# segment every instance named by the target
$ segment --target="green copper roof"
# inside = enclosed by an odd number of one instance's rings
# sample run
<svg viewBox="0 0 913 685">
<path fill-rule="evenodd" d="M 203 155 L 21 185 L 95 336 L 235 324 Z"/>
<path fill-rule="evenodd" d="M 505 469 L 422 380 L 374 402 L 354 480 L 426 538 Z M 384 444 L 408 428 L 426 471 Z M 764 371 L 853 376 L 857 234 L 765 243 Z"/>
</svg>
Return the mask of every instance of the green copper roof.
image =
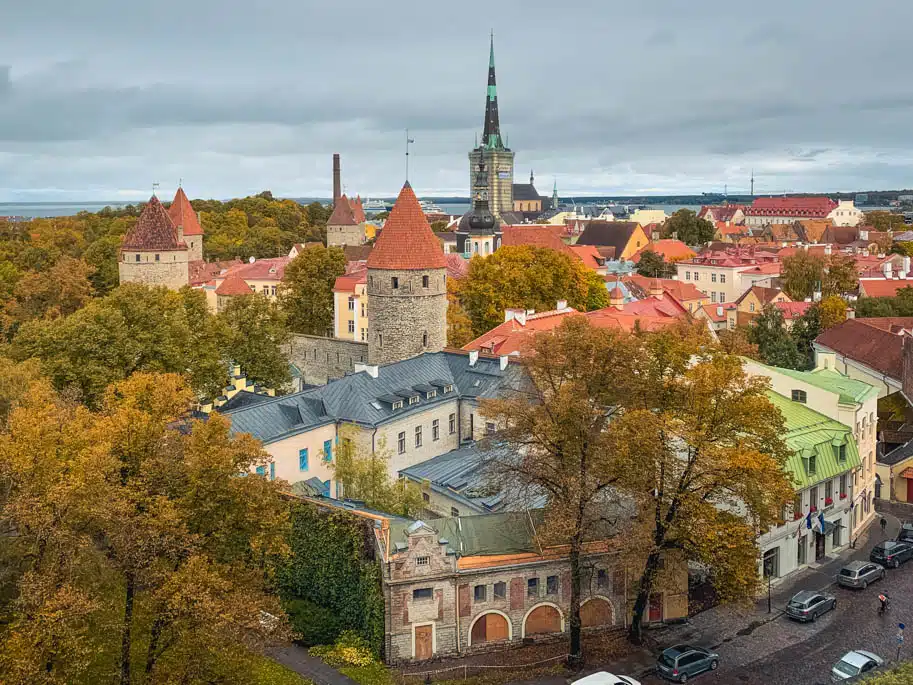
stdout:
<svg viewBox="0 0 913 685">
<path fill-rule="evenodd" d="M 827 391 L 839 394 L 840 404 L 859 404 L 872 397 L 877 397 L 878 389 L 864 382 L 850 378 L 836 371 L 829 369 L 818 369 L 806 372 L 765 365 L 753 360 L 753 363 L 781 374 L 809 384 Z"/>
<path fill-rule="evenodd" d="M 861 465 L 856 444 L 849 427 L 811 409 L 805 405 L 786 398 L 772 391 L 767 391 L 767 397 L 781 412 L 784 418 L 786 432 L 783 439 L 792 452 L 786 465 L 798 490 L 837 476 Z M 809 459 L 811 455 L 815 457 L 815 473 L 808 473 Z M 840 445 L 845 445 L 845 460 L 839 461 Z"/>
</svg>

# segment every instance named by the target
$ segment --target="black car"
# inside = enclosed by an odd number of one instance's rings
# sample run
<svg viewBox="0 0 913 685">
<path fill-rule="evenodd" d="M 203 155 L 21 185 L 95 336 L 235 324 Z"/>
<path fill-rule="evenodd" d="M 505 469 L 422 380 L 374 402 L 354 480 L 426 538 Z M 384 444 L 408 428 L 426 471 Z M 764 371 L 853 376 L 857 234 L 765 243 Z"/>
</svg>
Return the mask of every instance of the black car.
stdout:
<svg viewBox="0 0 913 685">
<path fill-rule="evenodd" d="M 878 544 L 873 549 L 870 555 L 870 560 L 891 568 L 896 568 L 901 564 L 913 558 L 913 544 L 905 542 L 893 541 L 889 540 Z"/>
<path fill-rule="evenodd" d="M 903 542 L 909 542 L 913 543 L 913 522 L 904 522 L 898 535 L 897 540 Z"/>
</svg>

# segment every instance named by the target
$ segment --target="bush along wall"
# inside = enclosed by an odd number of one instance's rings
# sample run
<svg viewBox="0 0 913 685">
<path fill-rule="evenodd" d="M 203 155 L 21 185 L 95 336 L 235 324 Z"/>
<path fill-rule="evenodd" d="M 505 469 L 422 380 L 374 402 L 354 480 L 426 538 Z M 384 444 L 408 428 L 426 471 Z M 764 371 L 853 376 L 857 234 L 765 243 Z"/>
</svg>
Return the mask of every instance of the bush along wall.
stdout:
<svg viewBox="0 0 913 685">
<path fill-rule="evenodd" d="M 345 631 L 351 631 L 364 639 L 378 658 L 382 657 L 384 630 L 384 606 L 379 565 L 374 557 L 376 552 L 371 522 L 341 511 L 323 509 L 309 503 L 295 503 L 292 512 L 292 530 L 289 541 L 292 553 L 278 574 L 279 590 L 293 627 L 304 645 L 332 644 Z"/>
</svg>

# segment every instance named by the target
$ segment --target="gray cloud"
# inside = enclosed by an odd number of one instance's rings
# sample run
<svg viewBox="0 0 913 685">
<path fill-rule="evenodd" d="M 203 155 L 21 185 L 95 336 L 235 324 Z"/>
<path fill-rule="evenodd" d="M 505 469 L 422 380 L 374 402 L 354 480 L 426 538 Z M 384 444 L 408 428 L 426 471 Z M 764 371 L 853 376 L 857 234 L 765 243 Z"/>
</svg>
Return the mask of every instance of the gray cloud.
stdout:
<svg viewBox="0 0 913 685">
<path fill-rule="evenodd" d="M 152 182 L 181 178 L 193 196 L 228 197 L 269 187 L 278 194 L 329 195 L 329 153 L 342 152 L 346 186 L 361 195 L 394 194 L 403 180 L 403 128 L 415 138 L 411 178 L 421 193 L 467 194 L 467 151 L 481 126 L 489 22 L 495 31 L 502 127 L 515 151 L 518 177 L 533 167 L 543 188 L 556 178 L 562 194 L 701 191 L 745 188 L 752 168 L 761 190 L 819 190 L 911 186 L 913 156 L 908 131 L 913 99 L 904 89 L 909 61 L 904 29 L 913 18 L 913 4 L 874 0 L 864 5 L 847 0 L 769 0 L 763 9 L 722 0 L 682 3 L 677 0 L 572 0 L 558 7 L 543 0 L 469 1 L 457 7 L 409 0 L 395 2 L 276 0 L 256 9 L 245 0 L 166 0 L 143 4 L 96 0 L 35 0 L 0 23 L 0 200 L 141 197 Z"/>
</svg>

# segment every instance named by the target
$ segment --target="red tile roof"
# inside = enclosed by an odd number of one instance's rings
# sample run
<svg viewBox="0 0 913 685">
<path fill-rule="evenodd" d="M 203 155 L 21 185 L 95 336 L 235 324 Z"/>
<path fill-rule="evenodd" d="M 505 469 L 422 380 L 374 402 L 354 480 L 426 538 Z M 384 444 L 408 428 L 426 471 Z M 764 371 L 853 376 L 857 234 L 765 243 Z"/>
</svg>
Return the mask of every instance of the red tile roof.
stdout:
<svg viewBox="0 0 913 685">
<path fill-rule="evenodd" d="M 215 291 L 216 295 L 231 296 L 248 295 L 252 293 L 251 289 L 240 275 L 236 272 L 230 272 L 227 276 L 216 289 Z"/>
<path fill-rule="evenodd" d="M 177 229 L 158 198 L 154 194 L 146 205 L 134 226 L 125 236 L 122 243 L 122 249 L 135 250 L 160 250 L 164 251 L 177 250 L 187 250 L 186 244 L 178 240 Z"/>
<path fill-rule="evenodd" d="M 173 201 L 168 211 L 169 216 L 176 227 L 183 227 L 183 236 L 203 235 L 203 229 L 199 222 L 197 215 L 185 193 L 180 186 L 176 193 Z"/>
<path fill-rule="evenodd" d="M 366 216 L 363 207 L 362 201 L 359 194 L 355 200 L 350 200 L 354 216 L 357 223 L 362 223 L 366 222 Z"/>
<path fill-rule="evenodd" d="M 878 279 L 864 279 L 859 281 L 859 286 L 860 294 L 869 297 L 895 297 L 902 288 L 913 287 L 913 279 L 889 279 L 880 278 Z"/>
<path fill-rule="evenodd" d="M 367 268 L 362 264 L 343 275 L 337 278 L 333 287 L 334 292 L 354 292 L 357 285 L 362 284 L 366 284 L 367 278 Z"/>
<path fill-rule="evenodd" d="M 469 266 L 469 262 L 457 253 L 448 253 L 444 255 L 447 262 L 447 279 L 460 280 L 468 274 Z"/>
<path fill-rule="evenodd" d="M 766 263 L 753 266 L 741 272 L 743 274 L 756 274 L 771 275 L 780 274 L 781 270 L 781 264 L 776 262 Z"/>
<path fill-rule="evenodd" d="M 189 282 L 191 286 L 199 286 L 211 281 L 222 273 L 242 264 L 241 260 L 236 259 L 211 262 L 206 262 L 202 260 L 197 260 L 189 262 Z"/>
<path fill-rule="evenodd" d="M 256 260 L 252 263 L 241 263 L 240 265 L 233 267 L 227 272 L 215 278 L 227 278 L 231 275 L 237 275 L 246 281 L 255 280 L 281 281 L 284 275 L 285 267 L 293 260 L 289 257 L 285 256 L 284 257 L 268 258 Z"/>
<path fill-rule="evenodd" d="M 815 342 L 840 354 L 861 363 L 898 381 L 902 380 L 903 364 L 902 358 L 903 336 L 898 334 L 899 329 L 913 330 L 913 317 L 885 317 L 873 318 L 849 319 L 823 332 L 816 338 Z"/>
<path fill-rule="evenodd" d="M 436 268 L 446 268 L 447 262 L 440 243 L 432 231 L 410 184 L 406 182 L 402 189 L 390 214 L 367 260 L 367 268 L 398 270 L 418 270 Z"/>
<path fill-rule="evenodd" d="M 706 316 L 712 321 L 716 323 L 721 323 L 727 321 L 727 312 L 737 309 L 737 306 L 733 303 L 725 303 L 721 304 L 706 304 L 701 306 Z"/>
<path fill-rule="evenodd" d="M 764 305 L 765 305 L 773 301 L 773 299 L 782 294 L 782 290 L 778 288 L 771 288 L 759 286 L 752 286 L 747 290 L 736 300 L 736 304 L 741 303 L 750 293 L 754 293 L 757 299 Z"/>
<path fill-rule="evenodd" d="M 567 248 L 588 268 L 592 270 L 597 270 L 605 266 L 605 257 L 599 253 L 598 247 L 586 245 L 571 245 Z"/>
<path fill-rule="evenodd" d="M 511 225 L 502 227 L 502 247 L 526 245 L 533 247 L 549 248 L 567 254 L 572 254 L 571 250 L 560 238 L 563 227 L 559 225 Z"/>
<path fill-rule="evenodd" d="M 350 202 L 343 193 L 337 202 L 332 213 L 327 222 L 327 225 L 337 226 L 357 225 L 357 221 Z"/>
<path fill-rule="evenodd" d="M 653 279 L 636 274 L 632 274 L 621 279 L 628 287 L 634 286 L 644 296 L 648 295 L 653 281 L 657 281 L 664 291 L 679 302 L 684 303 L 697 300 L 708 299 L 708 295 L 703 292 L 692 283 L 684 282 L 674 279 Z"/>
<path fill-rule="evenodd" d="M 825 197 L 765 197 L 756 199 L 752 205 L 745 210 L 746 216 L 799 216 L 811 218 L 825 218 L 831 211 L 837 207 L 837 203 L 829 198 Z"/>
<path fill-rule="evenodd" d="M 716 221 L 721 222 L 730 222 L 738 210 L 742 210 L 743 212 L 747 209 L 747 205 L 733 204 L 728 205 L 716 205 L 702 206 L 698 214 L 698 218 L 704 218 L 711 212 Z"/>
<path fill-rule="evenodd" d="M 798 318 L 804 315 L 811 306 L 810 302 L 799 301 L 797 302 L 778 302 L 774 303 L 774 306 L 781 311 L 785 320 L 790 320 Z"/>
<path fill-rule="evenodd" d="M 649 251 L 653 251 L 663 257 L 665 261 L 672 262 L 695 257 L 697 253 L 681 241 L 676 239 L 660 239 L 652 242 L 640 250 L 631 257 L 631 261 L 635 263 L 639 262 L 644 252 Z"/>
</svg>

